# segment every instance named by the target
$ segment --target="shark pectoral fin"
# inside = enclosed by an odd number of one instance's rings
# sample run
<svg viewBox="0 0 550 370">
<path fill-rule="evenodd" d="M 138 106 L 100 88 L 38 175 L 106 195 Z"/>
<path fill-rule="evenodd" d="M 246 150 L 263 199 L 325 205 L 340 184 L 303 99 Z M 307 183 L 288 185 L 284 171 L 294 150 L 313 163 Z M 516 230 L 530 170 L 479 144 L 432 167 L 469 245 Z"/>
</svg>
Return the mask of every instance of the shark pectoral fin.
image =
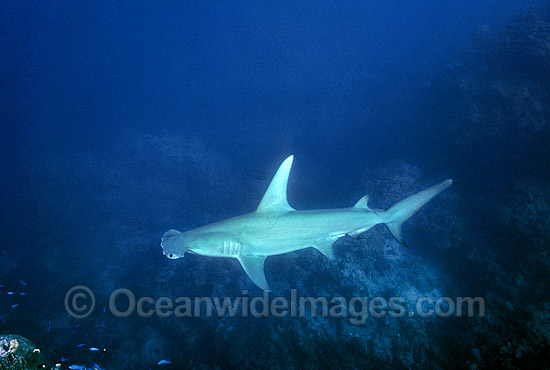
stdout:
<svg viewBox="0 0 550 370">
<path fill-rule="evenodd" d="M 338 236 L 334 237 L 331 237 L 318 240 L 317 240 L 313 246 L 316 249 L 320 252 L 325 256 L 331 260 L 335 260 L 335 257 L 333 253 L 332 246 L 335 240 L 336 240 L 340 237 Z"/>
<path fill-rule="evenodd" d="M 326 245 L 315 245 L 314 248 L 315 248 L 325 256 L 331 260 L 333 260 L 336 258 L 335 257 L 332 250 L 332 244 Z"/>
<path fill-rule="evenodd" d="M 269 291 L 269 286 L 265 276 L 264 267 L 264 263 L 267 256 L 241 256 L 237 257 L 243 268 L 251 280 L 259 287 L 264 290 Z"/>
</svg>

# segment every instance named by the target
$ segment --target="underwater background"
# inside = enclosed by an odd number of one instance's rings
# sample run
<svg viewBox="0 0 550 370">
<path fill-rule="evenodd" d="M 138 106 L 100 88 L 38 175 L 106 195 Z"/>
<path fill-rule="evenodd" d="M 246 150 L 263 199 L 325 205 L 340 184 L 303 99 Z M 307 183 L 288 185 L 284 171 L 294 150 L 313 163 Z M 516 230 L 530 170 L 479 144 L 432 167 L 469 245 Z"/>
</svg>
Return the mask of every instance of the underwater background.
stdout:
<svg viewBox="0 0 550 370">
<path fill-rule="evenodd" d="M 20 334 L 34 342 L 53 363 L 97 365 L 104 369 L 220 369 L 231 368 L 274 369 L 550 369 L 550 3 L 542 1 L 353 1 L 112 2 L 4 1 L 0 7 L 0 333 Z M 190 254 L 174 262 L 163 256 L 159 239 L 168 228 L 186 230 L 255 210 L 280 161 L 292 153 L 295 157 L 288 193 L 290 204 L 299 209 L 350 207 L 366 193 L 373 208 L 385 208 L 411 194 L 450 177 L 459 183 L 439 196 L 403 225 L 409 249 L 399 244 L 382 225 L 372 228 L 360 239 L 344 238 L 334 244 L 335 262 L 312 249 L 267 258 L 265 269 L 274 295 L 287 296 L 292 288 L 307 296 L 402 296 L 410 303 L 423 296 L 484 297 L 485 317 L 369 318 L 364 325 L 352 325 L 348 320 L 313 317 L 258 318 L 226 317 L 167 318 L 115 317 L 104 309 L 114 289 L 128 288 L 137 296 L 237 297 L 247 288 L 251 297 L 262 295 L 235 259 L 219 259 Z M 90 317 L 80 320 L 68 316 L 64 303 L 65 293 L 76 284 L 89 287 L 95 294 L 98 306 Z"/>
</svg>

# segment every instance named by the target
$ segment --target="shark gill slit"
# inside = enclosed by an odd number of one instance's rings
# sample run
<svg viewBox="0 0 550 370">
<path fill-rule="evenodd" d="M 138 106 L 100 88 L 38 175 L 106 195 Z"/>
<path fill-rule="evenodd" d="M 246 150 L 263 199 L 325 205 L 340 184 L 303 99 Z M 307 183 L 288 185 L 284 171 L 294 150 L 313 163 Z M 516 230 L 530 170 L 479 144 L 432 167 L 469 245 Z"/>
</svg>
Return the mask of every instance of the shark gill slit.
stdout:
<svg viewBox="0 0 550 370">
<path fill-rule="evenodd" d="M 241 244 L 238 242 L 228 241 L 224 241 L 222 247 L 222 251 L 221 251 L 223 255 L 232 256 L 239 256 L 240 254 L 241 248 Z"/>
</svg>

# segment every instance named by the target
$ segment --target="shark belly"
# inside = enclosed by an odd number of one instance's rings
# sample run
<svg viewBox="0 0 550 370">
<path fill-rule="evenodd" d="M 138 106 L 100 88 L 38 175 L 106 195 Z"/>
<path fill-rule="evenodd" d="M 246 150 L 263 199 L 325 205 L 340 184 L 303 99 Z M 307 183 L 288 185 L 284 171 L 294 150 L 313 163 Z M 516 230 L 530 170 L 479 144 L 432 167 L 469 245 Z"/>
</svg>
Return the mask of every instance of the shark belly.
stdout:
<svg viewBox="0 0 550 370">
<path fill-rule="evenodd" d="M 293 211 L 274 217 L 265 216 L 261 217 L 256 216 L 243 228 L 242 239 L 244 244 L 243 253 L 260 256 L 269 256 L 287 253 L 311 247 L 317 247 L 322 244 L 330 246 L 339 238 L 356 229 L 370 227 L 380 222 L 375 214 L 367 214 L 349 209 L 341 209 L 337 210 Z"/>
</svg>

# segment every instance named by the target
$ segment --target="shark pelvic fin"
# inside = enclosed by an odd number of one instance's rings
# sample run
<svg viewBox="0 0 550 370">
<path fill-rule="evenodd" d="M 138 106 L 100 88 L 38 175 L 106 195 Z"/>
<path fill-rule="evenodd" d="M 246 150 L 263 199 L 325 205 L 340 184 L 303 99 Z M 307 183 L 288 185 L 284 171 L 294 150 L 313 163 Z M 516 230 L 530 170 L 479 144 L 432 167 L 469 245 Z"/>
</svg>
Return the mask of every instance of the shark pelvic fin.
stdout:
<svg viewBox="0 0 550 370">
<path fill-rule="evenodd" d="M 362 227 L 360 228 L 347 233 L 350 237 L 357 238 L 359 238 L 361 234 L 369 230 L 372 226 L 373 225 L 367 225 L 369 226 Z"/>
<path fill-rule="evenodd" d="M 287 188 L 288 180 L 293 160 L 293 156 L 291 155 L 283 161 L 272 180 L 257 209 L 257 212 L 269 212 L 284 213 L 295 210 L 289 205 L 287 199 Z"/>
<path fill-rule="evenodd" d="M 269 286 L 265 276 L 264 267 L 264 263 L 267 256 L 241 256 L 237 257 L 243 268 L 251 280 L 259 287 L 264 290 L 269 291 Z"/>
</svg>

